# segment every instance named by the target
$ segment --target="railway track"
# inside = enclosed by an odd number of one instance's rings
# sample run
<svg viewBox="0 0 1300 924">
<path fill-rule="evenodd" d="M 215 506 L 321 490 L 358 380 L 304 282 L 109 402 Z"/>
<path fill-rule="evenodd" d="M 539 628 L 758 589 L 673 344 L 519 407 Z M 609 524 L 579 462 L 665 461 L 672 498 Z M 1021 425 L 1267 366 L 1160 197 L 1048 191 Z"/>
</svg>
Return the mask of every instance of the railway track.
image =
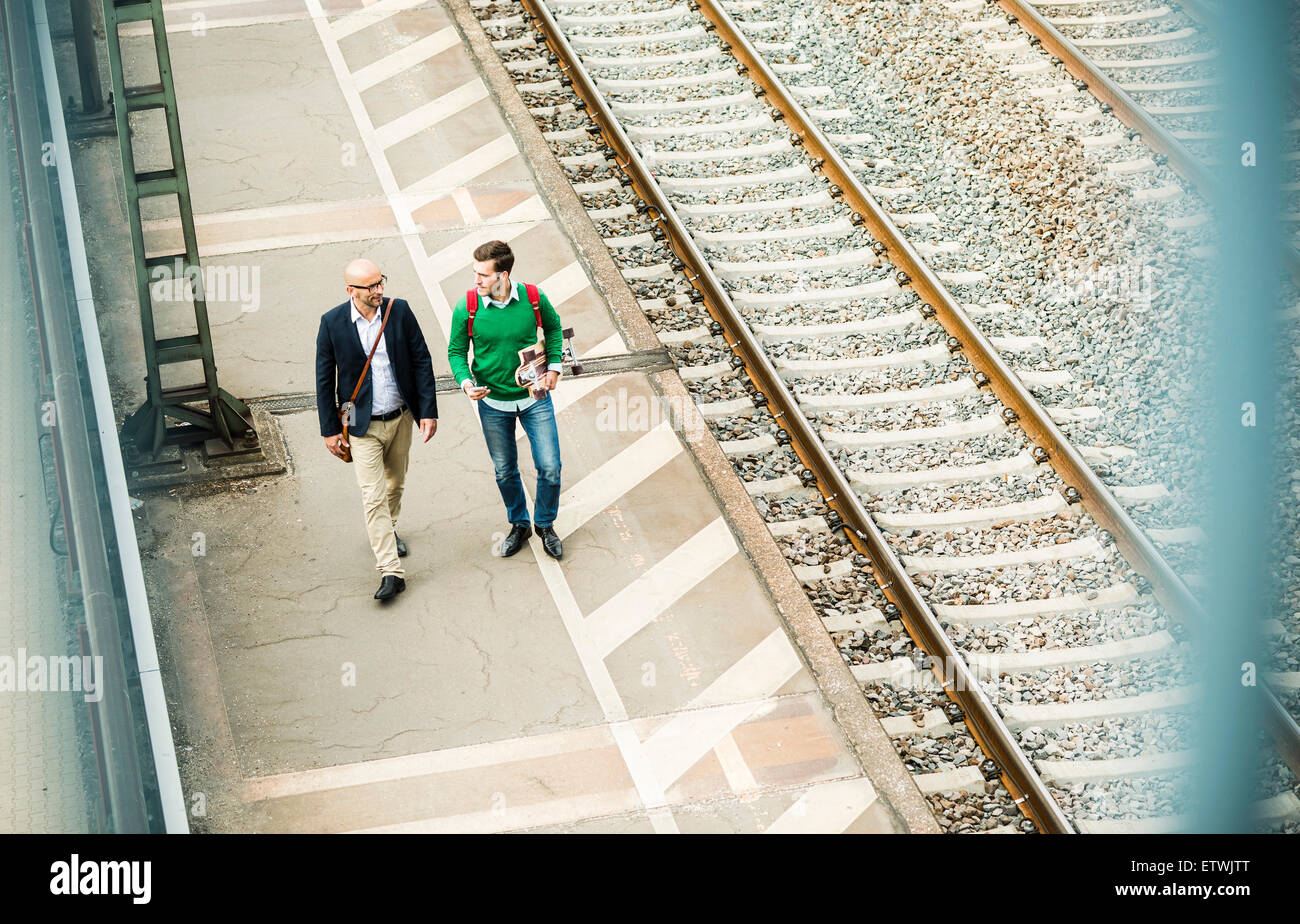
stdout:
<svg viewBox="0 0 1300 924">
<path fill-rule="evenodd" d="M 960 0 L 943 5 L 969 44 L 980 43 L 986 56 L 996 57 L 1014 85 L 1056 111 L 1051 117 L 1060 127 L 1071 125 L 1089 156 L 1106 163 L 1106 172 L 1130 186 L 1136 204 L 1160 214 L 1173 234 L 1166 247 L 1179 248 L 1187 237 L 1202 242 L 1192 247 L 1194 257 L 1211 257 L 1213 232 L 1201 194 L 1212 195 L 1211 168 L 1220 132 L 1216 116 L 1224 104 L 1221 87 L 1221 56 L 1212 36 L 1216 4 L 1202 0 L 1119 2 L 1115 0 Z M 1270 681 L 1282 708 L 1272 707 L 1277 721 L 1293 723 L 1300 714 L 1300 558 L 1284 550 L 1275 563 L 1275 576 L 1283 594 L 1279 613 L 1263 621 L 1272 659 Z M 1300 343 L 1295 326 L 1298 297 L 1294 286 L 1283 283 L 1284 299 L 1291 307 L 1280 313 L 1280 365 L 1279 497 L 1300 478 L 1293 469 L 1300 419 L 1297 413 Z M 1287 155 L 1284 217 L 1294 233 L 1284 253 L 1293 281 L 1300 280 L 1300 259 L 1294 246 L 1296 222 L 1300 220 L 1300 185 L 1296 153 Z M 1200 571 L 1195 542 L 1160 543 L 1162 553 L 1190 572 Z M 1278 505 L 1278 536 L 1295 536 L 1300 523 L 1284 501 Z M 1191 492 L 1171 481 L 1169 500 L 1184 501 Z M 1166 168 L 1173 168 L 1191 188 L 1183 195 Z M 1290 146 L 1300 122 L 1285 125 Z M 1291 74 L 1290 93 L 1296 98 L 1300 80 Z M 1189 336 L 1204 343 L 1203 331 Z M 1061 76 L 1075 77 L 1073 89 Z M 1295 738 L 1293 728 L 1282 737 Z"/>
<path fill-rule="evenodd" d="M 1068 378 L 1032 336 L 986 338 L 973 318 L 997 316 L 1011 307 L 954 298 L 983 281 L 981 268 L 934 272 L 924 259 L 954 252 L 950 242 L 925 239 L 926 213 L 879 204 L 904 195 L 896 188 L 867 189 L 854 173 L 874 157 L 869 132 L 833 130 L 850 116 L 827 89 L 798 81 L 810 69 L 794 59 L 771 68 L 763 56 L 789 54 L 781 22 L 763 19 L 763 3 L 729 3 L 744 24 L 713 4 L 552 2 L 550 10 L 527 0 L 541 33 L 532 32 L 518 4 L 477 3 L 480 17 L 613 252 L 721 441 L 877 706 L 935 806 L 1005 818 L 1016 804 L 1044 831 L 1171 827 L 1186 810 L 1179 773 L 1186 765 L 1195 691 L 1186 679 L 1187 651 L 1176 614 L 1196 610 L 1184 586 L 1087 463 L 1109 455 L 1106 447 L 1075 448 L 1059 428 L 1096 416 L 1087 405 L 1044 411 L 1025 386 Z M 1294 794 L 1282 791 L 1264 811 L 1283 818 L 1300 809 Z M 941 682 L 930 684 L 912 641 L 936 659 Z"/>
<path fill-rule="evenodd" d="M 1097 105 L 1068 111 L 1082 125 L 1111 112 L 1155 151 L 1154 157 L 1116 159 L 1110 169 L 1127 174 L 1142 173 L 1166 162 L 1207 199 L 1214 199 L 1213 167 L 1221 137 L 1215 118 L 1224 105 L 1217 71 L 1221 58 L 1211 31 L 1216 5 L 1206 0 L 995 0 L 1006 16 L 983 18 L 966 23 L 968 30 L 989 33 L 990 47 L 1019 61 L 1026 70 L 1041 63 L 1032 60 L 1038 46 L 1060 59 L 1077 84 L 1045 86 L 1041 91 L 1065 97 L 1083 89 L 1096 98 Z M 1293 167 L 1286 186 L 1289 241 L 1283 246 L 1291 275 L 1300 279 L 1300 175 Z M 1177 184 L 1162 184 L 1141 191 L 1152 200 L 1172 201 L 1183 197 Z M 959 0 L 951 8 L 980 15 L 994 11 L 986 0 Z M 1175 219 L 1178 227 L 1193 228 L 1208 222 L 1208 212 L 1192 211 Z M 1090 136 L 1090 143 L 1097 146 L 1123 146 L 1127 139 L 1115 132 Z M 1293 137 L 1300 124 L 1287 126 Z"/>
</svg>

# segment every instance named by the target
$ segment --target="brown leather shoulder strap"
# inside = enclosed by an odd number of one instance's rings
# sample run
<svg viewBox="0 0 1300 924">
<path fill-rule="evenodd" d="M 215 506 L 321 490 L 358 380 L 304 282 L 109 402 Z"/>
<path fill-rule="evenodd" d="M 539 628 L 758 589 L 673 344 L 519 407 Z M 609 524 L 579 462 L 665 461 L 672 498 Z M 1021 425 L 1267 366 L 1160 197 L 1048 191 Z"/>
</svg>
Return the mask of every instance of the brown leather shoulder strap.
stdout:
<svg viewBox="0 0 1300 924">
<path fill-rule="evenodd" d="M 394 299 L 390 298 L 385 312 L 381 327 L 373 345 L 372 346 L 360 376 L 349 401 L 354 403 L 370 366 L 372 360 L 390 317 Z"/>
</svg>

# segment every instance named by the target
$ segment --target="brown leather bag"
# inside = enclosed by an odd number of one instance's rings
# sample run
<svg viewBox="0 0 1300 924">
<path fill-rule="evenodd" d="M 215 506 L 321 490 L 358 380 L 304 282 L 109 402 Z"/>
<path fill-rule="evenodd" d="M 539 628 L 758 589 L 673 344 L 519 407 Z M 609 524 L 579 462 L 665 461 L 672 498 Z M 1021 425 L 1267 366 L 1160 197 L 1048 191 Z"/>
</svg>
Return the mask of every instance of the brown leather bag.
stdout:
<svg viewBox="0 0 1300 924">
<path fill-rule="evenodd" d="M 339 413 L 342 424 L 343 461 L 351 463 L 352 459 L 349 443 L 349 426 L 348 421 L 354 407 L 354 403 L 366 376 L 375 352 L 382 337 L 390 316 L 394 299 L 390 298 L 388 302 L 379 332 L 373 344 L 356 385 L 349 400 L 340 407 Z"/>
</svg>

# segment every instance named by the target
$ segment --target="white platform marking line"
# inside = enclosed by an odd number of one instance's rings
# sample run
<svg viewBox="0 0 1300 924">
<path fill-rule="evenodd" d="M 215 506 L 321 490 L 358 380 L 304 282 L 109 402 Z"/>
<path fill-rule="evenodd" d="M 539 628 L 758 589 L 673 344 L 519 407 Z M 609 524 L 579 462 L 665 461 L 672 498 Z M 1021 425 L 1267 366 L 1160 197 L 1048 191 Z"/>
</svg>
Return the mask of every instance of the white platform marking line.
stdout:
<svg viewBox="0 0 1300 924">
<path fill-rule="evenodd" d="M 454 772 L 578 753 L 603 746 L 600 725 L 524 737 L 493 741 L 302 771 L 296 771 L 244 780 L 241 786 L 241 799 L 246 802 L 254 802 Z"/>
<path fill-rule="evenodd" d="M 283 218 L 300 218 L 313 215 L 384 209 L 389 203 L 377 197 L 346 200 L 337 200 L 255 208 L 241 208 L 194 215 L 195 227 L 204 227 L 236 223 L 270 221 Z M 180 228 L 180 218 L 147 219 L 141 222 L 142 229 L 147 232 L 174 230 Z"/>
<path fill-rule="evenodd" d="M 585 626 L 595 650 L 603 659 L 611 654 L 736 555 L 738 548 L 724 518 L 718 517 L 647 570 L 586 617 Z"/>
<path fill-rule="evenodd" d="M 667 789 L 738 726 L 759 712 L 772 707 L 771 697 L 800 670 L 800 662 L 784 633 L 778 628 L 728 669 L 685 708 L 689 711 L 676 714 L 667 723 L 644 742 L 644 748 L 658 779 Z"/>
<path fill-rule="evenodd" d="M 610 376 L 585 375 L 578 378 L 562 379 L 559 388 L 550 396 L 554 406 L 554 412 L 557 416 L 591 392 L 609 380 Z M 562 506 L 564 502 L 563 496 L 561 502 Z M 564 515 L 562 507 L 561 517 Z"/>
<path fill-rule="evenodd" d="M 380 1 L 344 15 L 331 25 L 327 21 L 324 28 L 328 31 L 328 37 L 335 43 L 344 38 L 400 12 L 429 4 L 429 0 L 378 0 Z M 324 20 L 325 15 L 315 0 L 309 0 L 309 9 L 314 17 L 318 15 Z M 322 38 L 326 37 L 326 32 L 322 32 Z"/>
<path fill-rule="evenodd" d="M 637 791 L 648 811 L 648 816 L 656 833 L 663 834 L 674 834 L 679 832 L 674 816 L 666 804 L 667 800 L 663 788 L 656 778 L 643 746 L 630 722 L 611 724 L 610 729 L 619 748 Z"/>
<path fill-rule="evenodd" d="M 520 153 L 511 135 L 502 135 L 412 184 L 402 191 L 402 199 L 414 210 L 478 177 Z"/>
<path fill-rule="evenodd" d="M 582 353 L 580 358 L 593 358 L 624 354 L 629 351 L 619 332 L 615 332 L 604 340 Z"/>
<path fill-rule="evenodd" d="M 758 790 L 761 786 L 754 777 L 733 735 L 729 733 L 720 740 L 713 750 L 733 793 L 742 794 Z"/>
<path fill-rule="evenodd" d="M 664 421 L 613 457 L 599 466 L 561 496 L 560 509 L 554 527 L 561 538 L 565 538 L 653 474 L 682 451 L 682 446 L 668 422 Z"/>
<path fill-rule="evenodd" d="M 597 655 L 586 633 L 581 611 L 559 563 L 545 555 L 535 534 L 530 543 L 539 569 L 556 606 L 589 682 L 607 720 L 611 721 L 611 731 L 644 806 L 648 809 L 663 809 L 667 803 L 664 789 L 653 770 L 653 763 L 647 759 L 646 749 L 628 723 L 627 711 L 603 659 Z M 677 830 L 670 811 L 656 815 L 656 831 L 674 834 Z M 535 503 L 525 486 L 525 493 L 530 504 Z"/>
<path fill-rule="evenodd" d="M 742 699 L 763 700 L 770 698 L 801 669 L 801 664 L 792 646 L 780 628 L 773 631 L 697 696 L 684 709 L 695 709 L 735 702 Z"/>
<path fill-rule="evenodd" d="M 200 245 L 200 257 L 214 257 L 329 244 L 379 240 L 400 236 L 400 232 L 392 228 L 368 228 L 357 227 L 346 230 L 281 235 L 268 238 L 256 238 Z M 174 251 L 174 247 L 162 251 L 152 250 L 147 251 L 147 257 Z"/>
<path fill-rule="evenodd" d="M 380 59 L 373 63 L 357 70 L 352 76 L 358 91 L 363 92 L 413 67 L 446 50 L 459 44 L 459 36 L 454 27 L 448 26 Z"/>
<path fill-rule="evenodd" d="M 539 195 L 535 194 L 484 225 L 491 227 L 492 231 L 476 230 L 464 235 L 425 258 L 431 269 L 439 274 L 435 278 L 440 281 L 467 270 L 472 264 L 472 251 L 492 235 L 508 243 L 550 218 Z M 467 278 L 466 290 L 472 282 L 472 274 L 465 272 Z"/>
<path fill-rule="evenodd" d="M 469 191 L 462 187 L 452 191 L 451 197 L 458 209 L 466 225 L 478 225 L 482 223 L 483 219 L 476 206 Z"/>
<path fill-rule="evenodd" d="M 409 209 L 403 208 L 399 188 L 391 167 L 376 140 L 374 126 L 360 98 L 319 0 L 303 0 L 316 28 L 337 83 L 351 113 L 385 196 L 393 212 L 422 286 L 440 326 L 444 341 L 449 335 L 451 309 L 429 270 L 428 259 L 419 235 L 419 229 Z"/>
<path fill-rule="evenodd" d="M 564 302 L 590 287 L 590 282 L 581 263 L 577 261 L 573 261 L 562 269 L 538 283 L 540 290 L 545 293 L 553 306 L 557 308 Z"/>
<path fill-rule="evenodd" d="M 819 784 L 805 791 L 764 833 L 771 834 L 838 834 L 843 832 L 877 800 L 877 794 L 871 783 L 864 778 Z"/>
<path fill-rule="evenodd" d="M 540 801 L 516 807 L 508 806 L 504 813 L 489 810 L 423 819 L 349 831 L 348 834 L 487 834 L 577 822 L 593 817 L 624 813 L 635 809 L 635 798 L 624 792 L 606 792 L 567 798 Z"/>
<path fill-rule="evenodd" d="M 644 746 L 629 723 L 626 708 L 603 658 L 598 655 L 587 633 L 583 615 L 560 564 L 545 555 L 535 534 L 529 541 L 536 562 L 597 699 L 600 704 L 633 782 L 657 833 L 679 833 L 672 811 L 666 805 L 665 788 L 659 781 Z M 534 505 L 536 500 L 525 485 L 524 490 L 528 504 Z"/>
<path fill-rule="evenodd" d="M 164 2 L 164 13 L 175 13 L 196 10 L 206 11 L 223 7 L 238 6 L 258 7 L 277 2 L 279 0 L 181 0 L 181 2 Z"/>
<path fill-rule="evenodd" d="M 376 140 L 379 146 L 385 150 L 488 98 L 488 91 L 481 77 L 477 77 L 467 83 L 448 92 L 436 99 L 430 101 L 376 129 Z"/>
<path fill-rule="evenodd" d="M 305 17 L 299 13 L 285 13 L 254 16 L 230 17 L 223 18 L 219 17 L 208 18 L 203 21 L 204 30 L 278 24 L 288 22 L 302 21 Z M 153 37 L 152 23 L 148 21 L 137 21 L 122 24 L 118 31 L 121 37 Z M 178 22 L 172 21 L 168 23 L 165 17 L 165 29 L 166 34 L 194 33 L 196 24 L 195 20 L 189 19 Z M 166 17 L 173 13 L 173 7 L 167 6 L 164 11 Z"/>
<path fill-rule="evenodd" d="M 757 714 L 771 708 L 771 702 L 762 700 L 737 703 L 677 714 L 661 729 L 644 742 L 643 747 L 655 775 L 665 788 L 670 787 L 739 726 Z"/>
<path fill-rule="evenodd" d="M 656 834 L 678 834 L 680 832 L 670 808 L 662 807 L 649 810 L 647 814 Z"/>
</svg>

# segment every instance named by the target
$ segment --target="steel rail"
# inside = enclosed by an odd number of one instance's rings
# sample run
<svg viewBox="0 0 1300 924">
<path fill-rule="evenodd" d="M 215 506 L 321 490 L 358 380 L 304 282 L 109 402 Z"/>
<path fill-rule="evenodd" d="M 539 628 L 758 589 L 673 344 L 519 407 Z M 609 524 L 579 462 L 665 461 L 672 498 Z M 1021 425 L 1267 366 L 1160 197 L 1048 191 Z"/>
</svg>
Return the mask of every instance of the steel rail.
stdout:
<svg viewBox="0 0 1300 924">
<path fill-rule="evenodd" d="M 864 220 L 871 233 L 884 244 L 892 263 L 900 268 L 921 299 L 934 309 L 938 320 L 956 342 L 950 345 L 964 353 L 1002 403 L 1014 412 L 1016 421 L 1036 445 L 1046 450 L 1047 459 L 1069 487 L 1077 491 L 1084 508 L 1110 533 L 1126 558 L 1154 587 L 1159 598 L 1179 610 L 1193 610 L 1198 605 L 1189 590 L 1051 418 L 1046 410 L 1021 382 L 996 349 L 856 175 L 831 142 L 774 73 L 727 13 L 709 0 L 701 0 L 705 15 L 714 23 L 720 36 L 748 69 L 809 152 L 822 161 L 820 169 L 842 197 Z"/>
<path fill-rule="evenodd" d="M 1222 14 L 1222 0 L 1177 0 L 1187 14 L 1201 25 L 1212 30 L 1217 26 L 1219 19 Z M 1300 97 L 1300 77 L 1288 61 L 1286 65 L 1286 74 L 1290 91 L 1293 96 Z"/>
<path fill-rule="evenodd" d="M 775 419 L 788 436 L 797 455 L 813 474 L 826 503 L 837 516 L 828 517 L 834 528 L 845 525 L 847 538 L 873 563 L 873 575 L 886 597 L 896 606 L 912 638 L 931 658 L 944 691 L 964 709 L 968 729 L 997 765 L 1004 782 L 1023 812 L 1045 833 L 1074 833 L 1073 827 L 1023 753 L 995 707 L 929 607 L 797 403 L 793 393 L 772 364 L 616 118 L 542 0 L 520 0 L 549 47 L 559 57 L 562 80 L 579 94 L 637 193 L 651 208 L 677 258 L 689 269 L 688 279 L 700 293 L 710 314 L 722 325 L 726 341 L 755 385 L 766 396 Z M 722 31 L 744 39 L 726 14 L 710 6 L 701 10 Z M 743 62 L 757 74 L 767 73 L 768 80 L 775 80 L 749 46 L 751 60 Z"/>
<path fill-rule="evenodd" d="M 1218 185 L 1208 167 L 1191 153 L 1183 143 L 1158 122 L 1123 89 L 1028 2 L 1024 0 L 997 0 L 998 5 L 1049 52 L 1061 61 L 1069 73 L 1086 84 L 1089 92 L 1112 110 L 1122 122 L 1141 135 L 1146 143 L 1168 159 L 1169 164 L 1212 202 L 1218 195 Z"/>
<path fill-rule="evenodd" d="M 1212 31 L 1218 26 L 1219 18 L 1223 15 L 1220 5 L 1223 0 L 1177 0 L 1188 16 L 1207 29 Z M 1287 61 L 1285 69 L 1289 91 L 1293 97 L 1300 98 L 1300 77 Z"/>
<path fill-rule="evenodd" d="M 1184 624 L 1194 628 L 1207 618 L 1200 604 L 1149 539 L 1009 366 L 883 209 L 803 107 L 786 88 L 728 13 L 714 0 L 693 0 L 758 84 L 808 151 L 821 159 L 820 171 L 837 187 L 842 198 L 862 216 L 873 235 L 886 246 L 891 262 L 900 268 L 923 301 L 935 309 L 936 316 L 1001 402 L 1015 413 L 1015 421 L 1037 446 L 1043 448 L 1055 472 L 1077 493 L 1084 509 L 1109 533 L 1129 564 L 1150 583 L 1157 599 Z M 1266 720 L 1287 766 L 1300 778 L 1300 729 L 1271 690 L 1264 687 Z"/>
<path fill-rule="evenodd" d="M 117 607 L 95 479 L 89 434 L 92 428 L 83 402 L 68 294 L 65 288 L 52 195 L 47 183 L 37 89 L 36 67 L 29 42 L 34 34 L 32 16 L 26 3 L 5 4 L 0 11 L 9 60 L 11 95 L 20 180 L 27 210 L 24 233 L 34 269 L 33 291 L 55 393 L 57 446 L 67 487 L 72 546 L 81 583 L 86 626 L 93 654 L 103 657 L 99 729 L 105 768 L 108 812 L 117 833 L 146 833 L 150 830 L 118 618 Z"/>
<path fill-rule="evenodd" d="M 1198 189 L 1213 204 L 1221 192 L 1209 169 L 1088 57 L 1079 50 L 1034 8 L 1024 0 L 997 0 L 998 4 L 1060 60 L 1071 74 L 1084 81 L 1092 95 L 1110 106 L 1120 120 L 1141 134 L 1145 142 L 1167 157 L 1171 166 Z M 1300 727 L 1271 690 L 1265 686 L 1265 721 L 1284 760 L 1296 775 L 1300 778 Z M 1207 26 L 1214 21 L 1215 11 L 1202 0 L 1178 0 L 1190 17 Z M 1288 270 L 1295 281 L 1300 282 L 1300 249 L 1283 241 L 1283 254 Z M 1189 595 L 1190 605 L 1170 606 L 1187 619 L 1204 620 L 1205 614 Z M 1291 72 L 1292 93 L 1300 93 L 1300 80 Z"/>
<path fill-rule="evenodd" d="M 1113 112 L 1116 117 L 1143 138 L 1144 142 L 1165 158 L 1170 166 L 1196 188 L 1213 207 L 1223 193 L 1220 183 L 1205 163 L 1192 154 L 1188 148 L 1139 104 L 1114 80 L 1081 51 L 1026 0 L 996 0 L 997 4 L 1032 36 L 1032 40 L 1060 60 L 1071 75 L 1086 85 L 1087 90 Z M 1279 240 L 1287 268 L 1293 278 L 1300 283 L 1300 250 L 1286 240 Z M 1209 14 L 1193 0 L 1196 12 L 1188 12 L 1195 18 Z"/>
<path fill-rule="evenodd" d="M 1289 714 L 1270 688 L 1263 687 L 1266 698 L 1265 725 L 1275 743 L 1283 760 L 1296 776 L 1300 779 L 1300 725 L 1293 716 Z"/>
<path fill-rule="evenodd" d="M 1178 0 L 1187 15 L 1205 28 L 1212 31 L 1218 26 L 1219 20 L 1223 14 L 1220 6 L 1221 0 Z M 1293 98 L 1300 99 L 1300 78 L 1289 59 L 1284 63 L 1288 90 Z M 1297 249 L 1292 244 L 1292 252 Z M 1300 277 L 1295 281 L 1300 282 Z"/>
</svg>

